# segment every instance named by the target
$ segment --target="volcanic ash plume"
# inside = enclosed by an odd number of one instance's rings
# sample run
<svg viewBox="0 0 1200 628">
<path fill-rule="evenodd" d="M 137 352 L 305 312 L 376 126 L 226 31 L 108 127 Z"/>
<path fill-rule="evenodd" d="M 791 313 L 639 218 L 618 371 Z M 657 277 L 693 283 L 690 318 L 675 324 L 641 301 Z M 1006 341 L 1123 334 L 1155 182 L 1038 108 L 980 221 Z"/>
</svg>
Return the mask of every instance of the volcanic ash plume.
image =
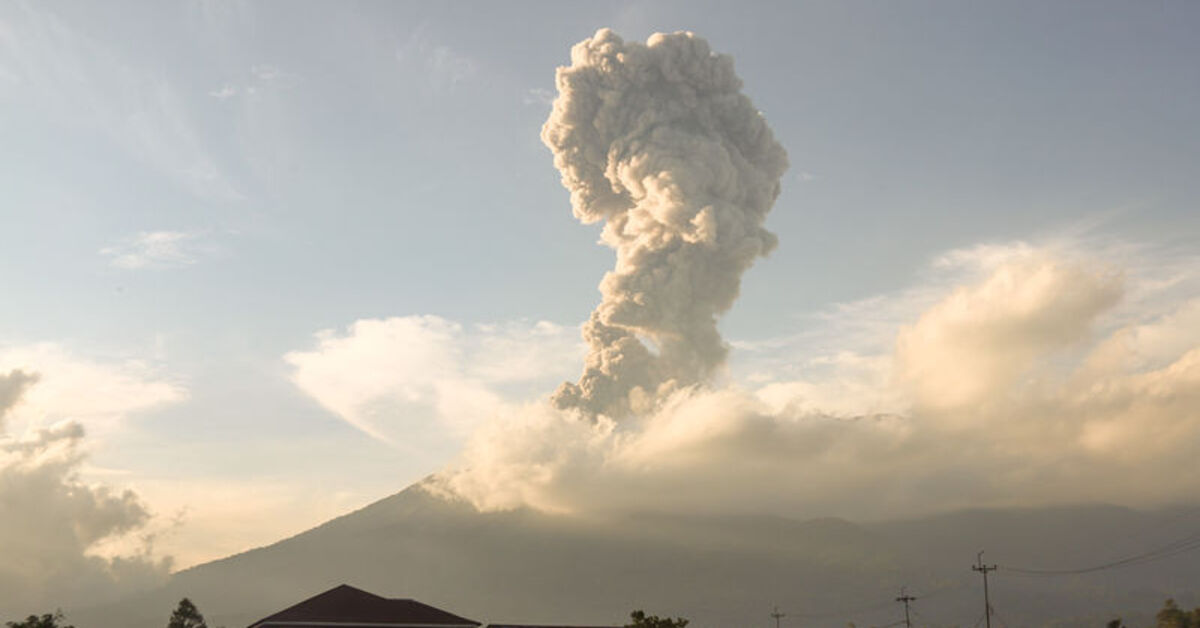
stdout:
<svg viewBox="0 0 1200 628">
<path fill-rule="evenodd" d="M 738 294 L 742 272 L 776 245 L 776 239 L 762 224 L 780 190 L 779 180 L 787 166 L 787 156 L 750 100 L 742 93 L 730 56 L 713 54 L 704 40 L 689 33 L 655 34 L 645 44 L 626 42 L 605 28 L 572 48 L 571 65 L 557 70 L 558 98 L 541 134 L 570 193 L 575 216 L 588 225 L 604 219 L 602 241 L 617 251 L 616 267 L 600 283 L 602 299 L 582 331 L 590 350 L 579 383 L 564 383 L 552 398 L 557 407 L 617 417 L 640 409 L 639 399 L 654 399 L 667 389 L 703 382 L 723 363 L 728 351 L 716 328 L 716 317 L 728 309 Z"/>
</svg>

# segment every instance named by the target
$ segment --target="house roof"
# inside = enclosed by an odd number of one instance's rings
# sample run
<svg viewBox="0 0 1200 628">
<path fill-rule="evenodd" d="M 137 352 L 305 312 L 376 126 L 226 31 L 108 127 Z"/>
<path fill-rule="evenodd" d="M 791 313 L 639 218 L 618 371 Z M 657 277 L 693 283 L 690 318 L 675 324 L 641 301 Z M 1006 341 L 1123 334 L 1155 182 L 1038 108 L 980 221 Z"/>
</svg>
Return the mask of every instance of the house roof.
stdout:
<svg viewBox="0 0 1200 628">
<path fill-rule="evenodd" d="M 385 628 L 389 627 L 434 628 L 454 627 L 473 628 L 480 626 L 480 622 L 467 619 L 410 599 L 389 599 L 343 584 L 253 623 L 249 628 L 301 627 L 312 628 L 351 626 Z"/>
</svg>

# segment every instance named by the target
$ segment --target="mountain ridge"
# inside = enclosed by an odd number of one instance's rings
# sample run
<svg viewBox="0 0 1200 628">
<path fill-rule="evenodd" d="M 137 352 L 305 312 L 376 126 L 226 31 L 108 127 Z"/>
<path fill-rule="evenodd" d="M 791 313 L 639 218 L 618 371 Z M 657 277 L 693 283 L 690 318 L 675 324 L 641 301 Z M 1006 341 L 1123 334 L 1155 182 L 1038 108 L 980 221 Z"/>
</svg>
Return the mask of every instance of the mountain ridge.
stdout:
<svg viewBox="0 0 1200 628">
<path fill-rule="evenodd" d="M 857 523 L 834 517 L 801 520 L 775 515 L 691 515 L 646 512 L 592 516 L 550 514 L 528 509 L 480 513 L 468 504 L 435 496 L 419 484 L 275 543 L 182 570 L 163 587 L 106 605 L 71 612 L 72 621 L 86 628 L 149 628 L 162 625 L 176 602 L 185 595 L 197 603 L 213 625 L 237 628 L 342 582 L 388 597 L 412 598 L 485 623 L 511 622 L 608 625 L 623 623 L 631 609 L 689 617 L 697 627 L 763 622 L 775 604 L 805 626 L 844 626 L 847 621 L 884 623 L 898 610 L 889 603 L 902 586 L 918 597 L 917 609 L 943 625 L 966 624 L 980 613 L 978 574 L 968 570 L 978 551 L 987 548 L 986 560 L 1038 566 L 1070 564 L 1072 560 L 1160 544 L 1200 525 L 1200 508 L 1146 512 L 1110 505 L 1007 509 L 975 509 L 893 521 Z M 1118 615 L 1128 618 L 1155 610 L 1168 595 L 1186 603 L 1200 591 L 1200 565 L 1191 557 L 1110 573 L 1054 580 L 993 575 L 994 605 L 1008 614 L 1008 625 L 1091 625 Z"/>
</svg>

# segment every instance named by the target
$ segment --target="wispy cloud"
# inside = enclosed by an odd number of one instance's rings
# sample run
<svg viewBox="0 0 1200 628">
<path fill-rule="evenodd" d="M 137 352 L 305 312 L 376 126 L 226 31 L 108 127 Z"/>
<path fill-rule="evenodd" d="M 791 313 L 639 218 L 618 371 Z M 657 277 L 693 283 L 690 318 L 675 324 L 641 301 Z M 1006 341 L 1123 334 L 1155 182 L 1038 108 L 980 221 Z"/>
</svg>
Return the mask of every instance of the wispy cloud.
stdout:
<svg viewBox="0 0 1200 628">
<path fill-rule="evenodd" d="M 555 91 L 544 88 L 531 88 L 525 91 L 523 98 L 523 103 L 527 105 L 544 105 L 548 106 L 552 104 L 555 98 Z"/>
<path fill-rule="evenodd" d="M 220 248 L 204 239 L 199 233 L 174 231 L 144 231 L 125 239 L 118 243 L 100 250 L 100 254 L 109 258 L 109 265 L 115 268 L 130 270 L 179 268 L 193 265 L 202 259 L 218 253 Z"/>
<path fill-rule="evenodd" d="M 238 89 L 233 85 L 226 83 L 219 88 L 208 92 L 209 95 L 219 100 L 223 101 L 233 97 L 238 93 Z"/>
<path fill-rule="evenodd" d="M 223 83 L 220 87 L 209 91 L 208 95 L 220 101 L 227 101 L 241 95 L 248 96 L 253 96 L 269 90 L 281 91 L 294 88 L 302 82 L 301 74 L 284 70 L 273 64 L 262 63 L 251 66 L 248 71 L 248 76 L 242 79 Z"/>
<path fill-rule="evenodd" d="M 449 90 L 474 77 L 478 73 L 479 64 L 476 59 L 434 39 L 427 24 L 422 24 L 413 31 L 408 38 L 395 52 L 396 59 L 403 66 L 415 69 L 424 74 L 428 88 L 436 91 Z"/>
<path fill-rule="evenodd" d="M 63 121 L 97 130 L 130 155 L 200 197 L 224 202 L 242 200 L 243 196 L 210 151 L 186 101 L 169 79 L 145 67 L 139 60 L 122 56 L 116 48 L 88 36 L 41 4 L 16 3 L 0 14 L 0 85 L 8 95 Z"/>
</svg>

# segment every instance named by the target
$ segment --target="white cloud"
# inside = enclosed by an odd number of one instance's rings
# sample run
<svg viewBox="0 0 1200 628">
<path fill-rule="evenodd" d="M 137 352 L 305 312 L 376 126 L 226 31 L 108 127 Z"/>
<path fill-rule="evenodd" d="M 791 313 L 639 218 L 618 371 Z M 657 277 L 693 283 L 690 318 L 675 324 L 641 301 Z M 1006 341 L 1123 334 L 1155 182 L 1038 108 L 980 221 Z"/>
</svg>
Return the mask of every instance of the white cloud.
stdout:
<svg viewBox="0 0 1200 628">
<path fill-rule="evenodd" d="M 209 95 L 221 101 L 227 100 L 238 93 L 238 89 L 233 85 L 226 83 L 221 88 L 207 92 Z"/>
<path fill-rule="evenodd" d="M 543 105 L 548 106 L 552 104 L 556 95 L 554 91 L 546 88 L 531 88 L 525 91 L 523 98 L 523 103 L 527 105 Z"/>
<path fill-rule="evenodd" d="M 300 80 L 300 76 L 295 73 L 286 71 L 272 64 L 256 64 L 251 67 L 250 72 L 256 79 L 256 84 L 252 87 L 257 88 L 263 88 L 268 86 L 280 89 L 289 89 L 299 84 Z"/>
<path fill-rule="evenodd" d="M 515 401 L 540 395 L 574 373 L 582 353 L 578 330 L 544 322 L 528 323 L 520 322 L 466 327 L 433 315 L 357 320 L 343 334 L 330 329 L 318 333 L 316 349 L 289 353 L 284 358 L 294 368 L 293 379 L 298 387 L 329 410 L 371 436 L 395 445 L 419 449 L 432 443 L 445 447 Z"/>
<path fill-rule="evenodd" d="M 914 324 L 901 329 L 897 337 L 897 361 L 900 376 L 906 378 L 918 403 L 947 409 L 974 406 L 991 401 L 989 394 L 1008 394 L 1019 377 L 1027 373 L 1038 359 L 1082 339 L 1097 316 L 1111 308 L 1121 296 L 1121 277 L 1115 273 L 1099 272 L 1044 255 L 1032 254 L 997 266 L 989 278 L 979 284 L 959 287 L 920 317 Z"/>
<path fill-rule="evenodd" d="M 404 43 L 398 47 L 395 53 L 396 60 L 401 66 L 415 70 L 425 77 L 426 89 L 433 91 L 451 90 L 475 76 L 479 70 L 479 63 L 471 57 L 445 44 L 435 41 L 428 24 L 423 24 L 415 28 Z"/>
<path fill-rule="evenodd" d="M 55 342 L 22 345 L 0 345 L 0 372 L 19 370 L 38 375 L 37 385 L 24 392 L 20 403 L 9 411 L 8 424 L 12 432 L 31 434 L 40 429 L 65 421 L 74 421 L 83 425 L 93 435 L 103 435 L 116 429 L 127 416 L 184 400 L 188 393 L 182 385 L 158 374 L 154 368 L 140 361 L 103 362 L 80 357 Z"/>
<path fill-rule="evenodd" d="M 220 249 L 196 232 L 167 231 L 143 231 L 125 239 L 118 243 L 100 250 L 100 254 L 109 258 L 109 263 L 112 267 L 128 270 L 180 268 L 196 264 L 200 259 L 218 254 Z"/>
<path fill-rule="evenodd" d="M 224 83 L 220 88 L 208 91 L 209 95 L 221 101 L 227 101 L 241 94 L 251 96 L 260 95 L 266 90 L 273 90 L 278 91 L 292 89 L 301 83 L 301 76 L 297 73 L 286 71 L 274 64 L 253 64 L 249 69 L 250 77 L 239 85 L 229 82 Z"/>
</svg>

